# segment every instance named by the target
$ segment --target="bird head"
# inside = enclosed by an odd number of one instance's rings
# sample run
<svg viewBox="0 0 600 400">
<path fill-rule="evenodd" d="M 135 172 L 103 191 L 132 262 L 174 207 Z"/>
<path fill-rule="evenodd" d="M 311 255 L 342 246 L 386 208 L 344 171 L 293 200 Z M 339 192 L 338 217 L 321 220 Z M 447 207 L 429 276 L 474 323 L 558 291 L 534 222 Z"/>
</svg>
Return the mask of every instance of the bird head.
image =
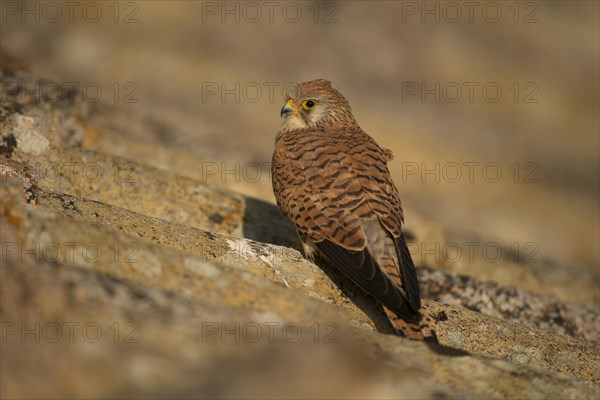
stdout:
<svg viewBox="0 0 600 400">
<path fill-rule="evenodd" d="M 355 123 L 349 104 L 342 94 L 333 87 L 330 81 L 321 79 L 301 83 L 291 88 L 287 92 L 285 103 L 281 109 L 280 114 L 284 119 L 281 131 L 284 132 L 305 129 L 314 129 L 327 125 Z"/>
</svg>

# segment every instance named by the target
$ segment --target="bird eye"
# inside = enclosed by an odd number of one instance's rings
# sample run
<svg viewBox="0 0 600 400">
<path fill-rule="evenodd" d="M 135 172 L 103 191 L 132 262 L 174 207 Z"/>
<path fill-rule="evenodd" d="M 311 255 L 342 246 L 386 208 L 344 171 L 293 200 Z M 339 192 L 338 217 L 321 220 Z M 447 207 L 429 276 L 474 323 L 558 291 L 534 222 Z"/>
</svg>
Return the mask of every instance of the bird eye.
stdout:
<svg viewBox="0 0 600 400">
<path fill-rule="evenodd" d="M 304 109 L 308 110 L 312 108 L 316 105 L 316 102 L 312 100 L 306 100 L 304 101 L 303 101 L 302 105 Z"/>
</svg>

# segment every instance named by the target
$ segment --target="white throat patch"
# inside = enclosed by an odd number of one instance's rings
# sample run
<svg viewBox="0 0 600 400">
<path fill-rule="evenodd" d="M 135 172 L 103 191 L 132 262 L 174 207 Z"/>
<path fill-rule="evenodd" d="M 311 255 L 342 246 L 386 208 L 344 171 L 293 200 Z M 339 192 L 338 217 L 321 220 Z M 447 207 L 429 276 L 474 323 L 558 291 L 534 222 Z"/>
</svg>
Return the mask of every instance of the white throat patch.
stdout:
<svg viewBox="0 0 600 400">
<path fill-rule="evenodd" d="M 307 126 L 303 120 L 298 116 L 289 116 L 291 117 L 287 117 L 283 125 L 284 129 L 289 131 L 296 130 L 305 129 L 308 127 Z"/>
</svg>

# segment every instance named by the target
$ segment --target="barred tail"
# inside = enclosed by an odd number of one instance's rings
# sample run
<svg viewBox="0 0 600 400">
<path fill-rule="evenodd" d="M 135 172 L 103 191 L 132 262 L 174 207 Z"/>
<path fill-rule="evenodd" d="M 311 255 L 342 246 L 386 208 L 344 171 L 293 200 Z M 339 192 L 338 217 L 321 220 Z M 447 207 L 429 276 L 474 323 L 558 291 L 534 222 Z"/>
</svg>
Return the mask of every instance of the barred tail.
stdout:
<svg viewBox="0 0 600 400">
<path fill-rule="evenodd" d="M 419 309 L 418 316 L 413 322 L 408 322 L 400 317 L 387 307 L 383 306 L 384 309 L 392 326 L 398 334 L 412 340 L 427 341 L 425 342 L 439 343 L 435 332 L 433 328 L 433 321 L 423 306 Z"/>
</svg>

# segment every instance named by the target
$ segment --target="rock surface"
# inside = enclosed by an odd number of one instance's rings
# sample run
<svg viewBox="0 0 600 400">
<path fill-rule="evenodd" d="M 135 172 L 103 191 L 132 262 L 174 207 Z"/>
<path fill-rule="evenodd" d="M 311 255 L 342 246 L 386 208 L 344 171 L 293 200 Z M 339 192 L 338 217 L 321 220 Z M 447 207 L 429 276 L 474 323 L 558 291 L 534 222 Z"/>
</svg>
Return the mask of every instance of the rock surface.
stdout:
<svg viewBox="0 0 600 400">
<path fill-rule="evenodd" d="M 427 307 L 434 317 L 441 346 L 410 342 L 392 335 L 380 307 L 323 261 L 313 265 L 300 255 L 294 230 L 273 205 L 236 192 L 236 185 L 221 185 L 193 172 L 202 161 L 178 157 L 176 149 L 165 148 L 164 143 L 117 139 L 114 131 L 128 129 L 115 118 L 111 132 L 105 133 L 98 112 L 80 101 L 48 101 L 13 91 L 3 94 L 0 106 L 0 144 L 2 259 L 0 316 L 2 325 L 1 394 L 3 398 L 57 397 L 290 397 L 417 398 L 446 397 L 469 398 L 592 398 L 600 396 L 600 362 L 598 292 L 594 280 L 549 260 L 531 266 L 518 257 L 504 257 L 490 268 L 478 257 L 454 262 L 452 257 L 422 258 L 414 251 Z M 461 232 L 450 232 L 423 217 L 415 216 L 409 230 L 412 243 L 466 243 L 486 241 Z M 25 73 L 3 70 L 2 77 L 36 80 Z"/>
</svg>

